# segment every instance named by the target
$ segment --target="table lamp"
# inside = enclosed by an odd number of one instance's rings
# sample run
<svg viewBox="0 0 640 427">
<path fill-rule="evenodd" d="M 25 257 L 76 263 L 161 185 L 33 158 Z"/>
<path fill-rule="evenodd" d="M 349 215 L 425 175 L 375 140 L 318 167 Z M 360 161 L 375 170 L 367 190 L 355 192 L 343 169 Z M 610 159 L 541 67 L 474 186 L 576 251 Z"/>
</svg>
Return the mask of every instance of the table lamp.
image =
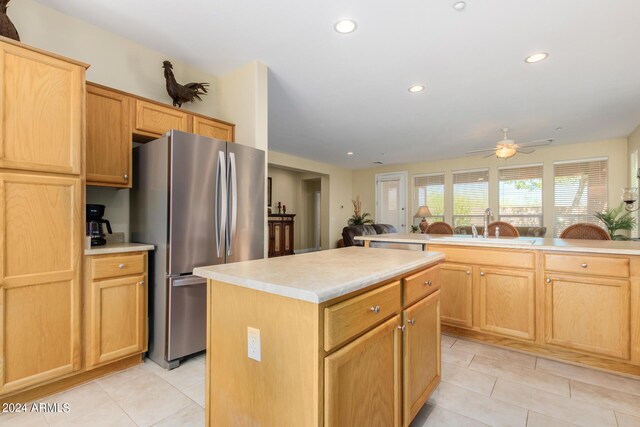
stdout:
<svg viewBox="0 0 640 427">
<path fill-rule="evenodd" d="M 427 228 L 428 224 L 425 218 L 427 216 L 431 217 L 432 215 L 428 207 L 429 206 L 420 206 L 418 210 L 414 216 L 414 218 L 422 218 L 422 220 L 419 225 L 422 234 L 426 233 Z"/>
</svg>

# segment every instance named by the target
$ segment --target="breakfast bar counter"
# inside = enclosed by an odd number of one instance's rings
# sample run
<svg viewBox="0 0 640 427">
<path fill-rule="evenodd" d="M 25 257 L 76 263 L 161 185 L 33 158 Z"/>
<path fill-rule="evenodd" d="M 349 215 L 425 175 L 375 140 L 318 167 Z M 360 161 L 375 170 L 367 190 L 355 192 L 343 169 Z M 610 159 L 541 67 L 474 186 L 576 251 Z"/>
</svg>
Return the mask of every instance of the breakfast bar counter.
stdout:
<svg viewBox="0 0 640 427">
<path fill-rule="evenodd" d="M 439 264 L 444 258 L 442 253 L 352 247 L 325 251 L 206 267 L 194 268 L 194 274 L 208 279 L 207 314 L 206 425 L 270 425 L 287 426 L 370 425 L 408 426 L 440 381 L 440 287 Z"/>
</svg>

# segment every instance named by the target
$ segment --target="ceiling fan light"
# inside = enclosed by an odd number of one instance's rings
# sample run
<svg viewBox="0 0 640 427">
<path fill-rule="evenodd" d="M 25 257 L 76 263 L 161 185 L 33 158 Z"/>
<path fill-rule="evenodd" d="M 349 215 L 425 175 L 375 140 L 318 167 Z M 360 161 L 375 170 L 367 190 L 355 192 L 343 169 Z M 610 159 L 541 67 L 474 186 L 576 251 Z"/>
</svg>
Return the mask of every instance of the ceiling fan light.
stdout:
<svg viewBox="0 0 640 427">
<path fill-rule="evenodd" d="M 500 158 L 507 159 L 515 155 L 517 151 L 514 147 L 503 146 L 496 149 L 496 157 Z"/>
</svg>

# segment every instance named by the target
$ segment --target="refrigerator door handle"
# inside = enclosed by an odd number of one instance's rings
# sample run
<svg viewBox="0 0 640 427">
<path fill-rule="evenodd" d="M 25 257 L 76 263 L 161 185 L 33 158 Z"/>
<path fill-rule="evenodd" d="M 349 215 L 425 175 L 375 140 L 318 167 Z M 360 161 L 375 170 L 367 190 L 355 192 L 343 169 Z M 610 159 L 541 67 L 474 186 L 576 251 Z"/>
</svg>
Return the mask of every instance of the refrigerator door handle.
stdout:
<svg viewBox="0 0 640 427">
<path fill-rule="evenodd" d="M 216 175 L 216 193 L 214 202 L 216 205 L 214 210 L 215 214 L 215 228 L 216 234 L 215 238 L 216 242 L 216 253 L 217 257 L 224 256 L 222 244 L 226 234 L 227 210 L 227 185 L 226 180 L 227 176 L 226 169 L 225 153 L 223 151 L 219 151 Z"/>
<path fill-rule="evenodd" d="M 229 193 L 230 207 L 229 211 L 230 221 L 230 228 L 227 234 L 228 239 L 227 242 L 227 254 L 228 256 L 232 255 L 233 244 L 233 240 L 235 236 L 237 223 L 237 206 L 238 202 L 237 191 L 237 171 L 235 158 L 235 154 L 233 152 L 229 154 L 229 165 L 228 169 L 229 177 L 229 187 L 230 185 Z"/>
</svg>

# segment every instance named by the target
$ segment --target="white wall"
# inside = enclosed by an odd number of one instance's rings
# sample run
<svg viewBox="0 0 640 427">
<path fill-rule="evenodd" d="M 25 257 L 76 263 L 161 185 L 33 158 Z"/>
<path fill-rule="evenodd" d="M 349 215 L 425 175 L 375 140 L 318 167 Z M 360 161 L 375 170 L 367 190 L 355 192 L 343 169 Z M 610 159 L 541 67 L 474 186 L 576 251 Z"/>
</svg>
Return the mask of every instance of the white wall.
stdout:
<svg viewBox="0 0 640 427">
<path fill-rule="evenodd" d="M 412 217 L 418 207 L 413 204 L 413 175 L 445 172 L 445 221 L 451 223 L 452 211 L 452 184 L 451 171 L 484 168 L 489 168 L 489 205 L 496 214 L 498 207 L 498 166 L 511 166 L 543 163 L 543 215 L 548 237 L 553 235 L 554 204 L 553 195 L 553 161 L 607 157 L 609 158 L 608 177 L 608 197 L 610 206 L 617 206 L 620 202 L 620 189 L 628 184 L 628 164 L 627 139 L 623 138 L 577 144 L 540 147 L 533 153 L 528 155 L 520 154 L 506 161 L 493 157 L 487 158 L 472 156 L 436 161 L 384 166 L 354 171 L 353 176 L 353 196 L 360 195 L 362 202 L 362 209 L 366 212 L 375 213 L 375 175 L 379 173 L 408 171 L 407 194 L 407 222 L 412 224 Z"/>
</svg>

